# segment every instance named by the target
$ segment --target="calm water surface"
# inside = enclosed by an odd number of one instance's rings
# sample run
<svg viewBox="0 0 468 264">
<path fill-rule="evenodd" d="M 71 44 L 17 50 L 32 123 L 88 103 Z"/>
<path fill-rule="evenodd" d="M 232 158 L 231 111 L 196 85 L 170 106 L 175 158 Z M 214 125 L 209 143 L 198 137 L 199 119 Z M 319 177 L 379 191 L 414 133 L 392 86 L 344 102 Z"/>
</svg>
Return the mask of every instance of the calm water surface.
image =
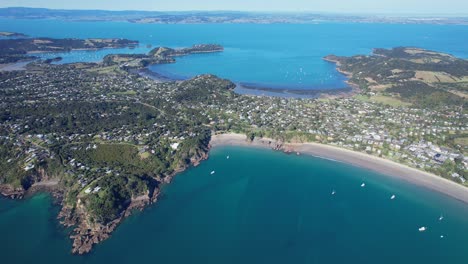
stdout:
<svg viewBox="0 0 468 264">
<path fill-rule="evenodd" d="M 149 51 L 148 44 L 155 46 L 184 47 L 202 43 L 217 43 L 226 47 L 223 53 L 196 55 L 178 58 L 176 64 L 151 66 L 152 70 L 172 78 L 183 79 L 199 74 L 212 73 L 239 83 L 263 87 L 297 89 L 335 89 L 345 87 L 345 78 L 335 70 L 335 66 L 321 59 L 328 54 L 345 55 L 370 54 L 373 48 L 388 48 L 400 46 L 414 46 L 451 53 L 464 58 L 468 57 L 468 26 L 448 25 L 422 25 L 331 23 L 298 25 L 275 24 L 271 25 L 243 24 L 162 25 L 134 24 L 123 22 L 68 22 L 52 20 L 16 20 L 0 19 L 0 29 L 24 33 L 33 36 L 88 38 L 126 38 L 140 41 L 141 45 L 136 49 L 103 50 L 96 52 L 79 51 L 66 54 L 47 54 L 42 57 L 54 57 L 59 55 L 65 58 L 62 63 L 81 61 L 99 61 L 104 56 L 111 53 L 141 53 Z"/>
<path fill-rule="evenodd" d="M 55 220 L 58 210 L 47 195 L 40 195 L 24 201 L 0 200 L 0 254 L 2 263 L 124 263 L 147 262 L 170 263 L 356 263 L 465 263 L 468 258 L 468 206 L 445 196 L 368 171 L 337 162 L 303 156 L 289 156 L 265 150 L 227 147 L 214 149 L 209 160 L 181 174 L 165 188 L 163 198 L 155 205 L 125 221 L 109 240 L 96 247 L 92 254 L 85 256 L 70 256 L 71 243 L 65 230 Z M 204 73 L 213 73 L 237 82 L 268 87 L 299 89 L 332 89 L 345 87 L 344 77 L 335 71 L 334 65 L 324 62 L 321 57 L 330 54 L 344 55 L 369 54 L 374 47 L 416 46 L 450 53 L 468 59 L 468 26 L 364 24 L 272 25 L 144 25 L 119 22 L 68 22 L 48 20 L 16 20 L 0 19 L 0 30 L 21 32 L 33 36 L 90 38 L 117 37 L 139 40 L 142 45 L 135 49 L 105 50 L 94 52 L 74 52 L 63 54 L 45 54 L 44 57 L 64 56 L 64 63 L 80 61 L 98 61 L 111 52 L 140 53 L 150 50 L 147 44 L 154 46 L 184 47 L 200 43 L 220 43 L 227 49 L 222 53 L 197 55 L 178 58 L 176 64 L 153 66 L 153 70 L 173 78 L 185 78 Z M 417 230 L 422 226 L 428 226 L 428 231 L 422 233 Z M 366 181 L 365 189 L 359 186 Z M 394 193 L 397 199 L 389 200 Z M 442 214 L 445 220 L 438 221 Z"/>
<path fill-rule="evenodd" d="M 468 258 L 468 206 L 443 195 L 365 170 L 341 163 L 305 156 L 286 155 L 272 151 L 234 147 L 214 148 L 208 161 L 177 176 L 172 184 L 165 187 L 162 199 L 155 205 L 125 221 L 109 240 L 96 247 L 92 254 L 85 256 L 73 256 L 69 254 L 71 243 L 66 236 L 66 231 L 59 227 L 54 219 L 57 209 L 51 205 L 49 197 L 43 195 L 24 201 L 0 200 L 0 253 L 3 263 L 138 263 L 148 262 L 169 263 L 423 263 L 465 263 Z M 418 232 L 420 226 L 428 226 L 428 232 Z M 359 187 L 363 181 L 367 184 L 365 188 Z M 396 199 L 389 199 L 395 193 Z M 213 175 L 209 174 L 213 170 L 217 172 Z M 439 221 L 441 214 L 445 219 Z"/>
</svg>

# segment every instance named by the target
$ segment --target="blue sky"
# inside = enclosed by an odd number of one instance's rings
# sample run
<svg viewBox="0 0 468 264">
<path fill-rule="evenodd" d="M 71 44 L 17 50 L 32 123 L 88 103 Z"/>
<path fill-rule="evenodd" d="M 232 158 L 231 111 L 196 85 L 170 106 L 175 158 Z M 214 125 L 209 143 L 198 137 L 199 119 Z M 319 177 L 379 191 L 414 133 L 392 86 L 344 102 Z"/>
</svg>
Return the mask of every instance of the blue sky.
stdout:
<svg viewBox="0 0 468 264">
<path fill-rule="evenodd" d="M 149 10 L 172 11 L 199 10 L 229 10 L 252 11 L 306 11 L 340 13 L 362 13 L 427 14 L 468 14 L 468 0 L 280 0 L 233 0 L 229 1 L 225 0 L 0 0 L 0 7 L 22 6 L 31 7 L 39 7 L 59 9 L 94 9 L 117 10 Z"/>
</svg>

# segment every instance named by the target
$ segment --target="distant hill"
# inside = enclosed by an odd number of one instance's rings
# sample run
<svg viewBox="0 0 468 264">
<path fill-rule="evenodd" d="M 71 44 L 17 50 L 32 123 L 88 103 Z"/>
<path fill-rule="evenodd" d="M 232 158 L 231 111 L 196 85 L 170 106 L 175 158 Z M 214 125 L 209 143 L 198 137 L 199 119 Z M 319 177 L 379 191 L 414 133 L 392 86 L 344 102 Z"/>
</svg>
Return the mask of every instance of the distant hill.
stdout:
<svg viewBox="0 0 468 264">
<path fill-rule="evenodd" d="M 81 20 L 127 20 L 133 18 L 139 18 L 147 16 L 161 15 L 162 13 L 158 12 L 136 11 L 117 11 L 95 10 L 65 10 L 38 8 L 11 7 L 9 8 L 0 8 L 0 17 L 15 18 L 41 19 L 54 18 L 60 19 Z"/>
<path fill-rule="evenodd" d="M 347 22 L 370 23 L 401 23 L 424 24 L 459 24 L 468 25 L 468 17 L 398 17 L 376 16 L 362 16 L 338 14 L 294 13 L 271 13 L 228 11 L 197 11 L 175 12 L 143 11 L 117 11 L 95 10 L 62 10 L 39 8 L 13 7 L 7 8 L 0 8 L 0 18 L 37 19 L 57 19 L 77 21 L 126 21 L 134 23 L 184 24 L 197 23 L 256 23 L 260 24 L 283 23 L 307 23 L 330 22 Z"/>
</svg>

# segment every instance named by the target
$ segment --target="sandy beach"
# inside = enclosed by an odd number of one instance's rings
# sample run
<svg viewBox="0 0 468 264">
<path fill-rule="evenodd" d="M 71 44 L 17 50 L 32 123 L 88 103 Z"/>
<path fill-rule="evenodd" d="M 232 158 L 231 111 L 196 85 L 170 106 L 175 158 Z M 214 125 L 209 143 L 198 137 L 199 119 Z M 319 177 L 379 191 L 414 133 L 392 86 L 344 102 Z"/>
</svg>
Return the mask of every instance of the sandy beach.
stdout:
<svg viewBox="0 0 468 264">
<path fill-rule="evenodd" d="M 210 144 L 212 147 L 225 146 L 240 146 L 279 150 L 309 155 L 338 161 L 350 164 L 403 180 L 438 192 L 446 195 L 468 204 L 468 188 L 456 183 L 433 174 L 429 173 L 394 162 L 389 160 L 337 147 L 328 145 L 313 143 L 287 143 L 283 144 L 267 138 L 257 139 L 251 142 L 247 140 L 246 135 L 240 134 L 221 134 L 219 135 L 213 135 Z"/>
</svg>

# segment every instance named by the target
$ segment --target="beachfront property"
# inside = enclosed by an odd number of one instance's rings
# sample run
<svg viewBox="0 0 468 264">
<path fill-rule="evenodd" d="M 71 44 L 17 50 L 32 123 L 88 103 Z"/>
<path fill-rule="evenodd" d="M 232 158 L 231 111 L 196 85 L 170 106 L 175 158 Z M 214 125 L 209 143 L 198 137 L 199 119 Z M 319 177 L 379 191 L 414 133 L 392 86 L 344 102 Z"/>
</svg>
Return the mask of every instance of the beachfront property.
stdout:
<svg viewBox="0 0 468 264">
<path fill-rule="evenodd" d="M 396 107 L 349 98 L 340 98 L 332 100 L 302 99 L 293 99 L 239 95 L 232 94 L 229 101 L 219 100 L 201 100 L 185 102 L 184 107 L 199 110 L 199 115 L 209 121 L 207 126 L 214 132 L 225 131 L 252 133 L 256 136 L 266 136 L 288 141 L 310 141 L 333 145 L 391 159 L 414 167 L 433 172 L 453 180 L 462 182 L 468 177 L 463 145 L 457 144 L 451 139 L 453 135 L 463 133 L 467 130 L 468 115 L 458 109 L 450 107 L 439 109 L 420 109 L 413 107 Z M 155 100 L 180 109 L 178 90 L 180 86 L 169 83 L 155 83 L 150 79 L 128 74 L 89 74 L 101 70 L 92 68 L 86 71 L 65 67 L 55 67 L 47 66 L 47 71 L 42 74 L 26 73 L 4 73 L 0 85 L 4 91 L 16 95 L 0 103 L 6 108 L 13 100 L 17 107 L 29 107 L 46 101 L 51 106 L 58 106 L 67 101 L 85 101 L 89 103 L 98 103 L 115 104 L 123 101 L 142 106 L 149 105 Z M 79 141 L 88 141 L 85 150 L 95 149 L 99 143 L 129 143 L 139 147 L 142 153 L 154 154 L 161 142 L 166 142 L 172 150 L 176 151 L 184 141 L 198 135 L 192 131 L 184 129 L 174 129 L 172 123 L 190 118 L 183 110 L 174 113 L 172 120 L 164 117 L 148 126 L 133 126 L 123 125 L 97 131 L 76 131 L 66 134 L 57 132 L 29 134 L 35 130 L 32 126 L 44 126 L 48 120 L 43 117 L 8 120 L 0 124 L 4 131 L 10 131 L 14 136 L 2 136 L 4 140 L 25 148 L 29 148 L 37 156 L 49 155 L 41 151 L 47 150 L 47 146 L 59 143 L 68 144 Z M 125 115 L 125 108 L 102 110 L 94 117 L 97 121 Z M 79 161 L 81 165 L 74 168 L 83 171 L 91 170 L 93 166 L 88 166 Z M 444 171 L 443 166 L 448 163 L 455 165 L 450 170 Z M 24 168 L 31 168 L 31 160 L 25 160 Z M 207 82 L 214 81 L 213 77 L 204 77 Z M 97 172 L 106 170 L 103 168 L 93 168 Z M 450 177 L 454 173 L 458 173 L 460 177 Z M 160 143 L 154 144 L 155 138 Z"/>
</svg>

